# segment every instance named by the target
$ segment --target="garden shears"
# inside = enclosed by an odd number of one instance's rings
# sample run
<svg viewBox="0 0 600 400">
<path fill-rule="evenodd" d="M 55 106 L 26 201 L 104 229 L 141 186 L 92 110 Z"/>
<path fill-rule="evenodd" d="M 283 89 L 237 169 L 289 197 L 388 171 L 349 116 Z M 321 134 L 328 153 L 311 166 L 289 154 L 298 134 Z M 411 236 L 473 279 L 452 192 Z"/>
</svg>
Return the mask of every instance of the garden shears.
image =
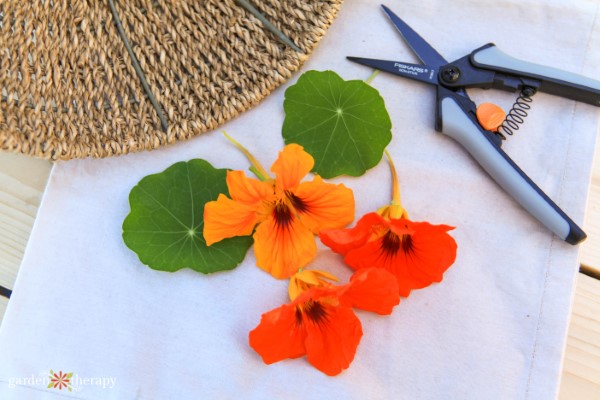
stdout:
<svg viewBox="0 0 600 400">
<path fill-rule="evenodd" d="M 502 140 L 522 123 L 532 95 L 539 91 L 594 105 L 600 107 L 600 82 L 577 74 L 516 59 L 504 53 L 491 43 L 476 49 L 468 55 L 451 62 L 446 61 L 436 50 L 387 7 L 382 6 L 388 17 L 423 64 L 419 64 L 354 57 L 347 57 L 352 61 L 383 71 L 433 85 L 437 91 L 435 129 L 449 136 L 461 144 L 491 177 L 526 210 L 557 236 L 571 244 L 577 244 L 585 239 L 586 235 L 516 164 L 501 148 Z M 507 116 L 502 115 L 496 123 L 492 123 L 478 112 L 475 104 L 464 90 L 471 87 L 496 89 L 514 92 L 521 91 L 521 95 Z"/>
</svg>

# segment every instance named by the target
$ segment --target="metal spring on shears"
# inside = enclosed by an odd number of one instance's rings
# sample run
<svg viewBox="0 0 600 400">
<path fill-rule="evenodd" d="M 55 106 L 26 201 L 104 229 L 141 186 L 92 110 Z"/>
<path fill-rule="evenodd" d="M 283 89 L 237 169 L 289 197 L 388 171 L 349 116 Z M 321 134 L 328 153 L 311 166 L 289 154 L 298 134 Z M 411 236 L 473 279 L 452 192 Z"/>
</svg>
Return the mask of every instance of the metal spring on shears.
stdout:
<svg viewBox="0 0 600 400">
<path fill-rule="evenodd" d="M 529 86 L 524 86 L 519 96 L 506 116 L 496 133 L 502 140 L 506 140 L 506 135 L 513 135 L 515 131 L 519 130 L 520 126 L 524 121 L 528 114 L 527 111 L 531 108 L 532 96 L 536 94 L 536 89 Z"/>
</svg>

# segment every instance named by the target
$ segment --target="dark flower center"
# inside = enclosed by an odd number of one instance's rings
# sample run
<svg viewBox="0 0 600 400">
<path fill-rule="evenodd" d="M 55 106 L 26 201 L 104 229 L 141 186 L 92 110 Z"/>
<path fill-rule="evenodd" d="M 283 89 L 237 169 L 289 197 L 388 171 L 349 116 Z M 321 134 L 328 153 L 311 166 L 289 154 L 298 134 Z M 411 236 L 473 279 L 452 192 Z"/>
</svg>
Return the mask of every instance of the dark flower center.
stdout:
<svg viewBox="0 0 600 400">
<path fill-rule="evenodd" d="M 274 209 L 274 217 L 277 225 L 284 228 L 288 226 L 292 222 L 293 216 L 292 211 L 285 203 L 281 202 L 277 202 Z"/>
<path fill-rule="evenodd" d="M 412 236 L 404 234 L 400 236 L 396 234 L 389 230 L 382 238 L 382 248 L 386 254 L 393 256 L 400 250 L 407 254 L 414 252 Z"/>
<path fill-rule="evenodd" d="M 309 300 L 301 306 L 296 308 L 296 323 L 300 326 L 303 322 L 304 316 L 316 324 L 320 324 L 327 321 L 328 314 L 326 308 L 320 302 Z"/>
<path fill-rule="evenodd" d="M 308 207 L 306 203 L 300 198 L 293 193 L 289 191 L 286 191 L 285 193 L 288 199 L 294 208 L 299 212 L 304 212 L 308 211 Z"/>
</svg>

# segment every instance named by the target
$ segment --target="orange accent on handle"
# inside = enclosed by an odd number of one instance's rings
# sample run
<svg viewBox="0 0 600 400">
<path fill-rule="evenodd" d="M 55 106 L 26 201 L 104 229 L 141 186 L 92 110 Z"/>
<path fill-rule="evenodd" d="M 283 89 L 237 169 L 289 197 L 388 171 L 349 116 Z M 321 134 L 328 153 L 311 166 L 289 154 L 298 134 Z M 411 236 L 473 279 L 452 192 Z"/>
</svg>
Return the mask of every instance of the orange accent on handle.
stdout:
<svg viewBox="0 0 600 400">
<path fill-rule="evenodd" d="M 492 103 L 483 103 L 477 107 L 476 114 L 478 120 L 482 127 L 487 130 L 496 132 L 502 124 L 506 117 L 505 112 L 498 106 Z"/>
</svg>

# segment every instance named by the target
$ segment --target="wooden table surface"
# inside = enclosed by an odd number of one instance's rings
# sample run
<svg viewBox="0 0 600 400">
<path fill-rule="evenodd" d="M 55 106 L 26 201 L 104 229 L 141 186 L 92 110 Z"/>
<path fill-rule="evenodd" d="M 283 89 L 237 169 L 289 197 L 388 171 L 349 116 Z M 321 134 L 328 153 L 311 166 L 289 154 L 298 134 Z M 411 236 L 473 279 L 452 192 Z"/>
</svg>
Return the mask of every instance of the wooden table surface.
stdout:
<svg viewBox="0 0 600 400">
<path fill-rule="evenodd" d="M 584 229 L 590 235 L 581 247 L 581 271 L 579 275 L 564 361 L 559 399 L 600 399 L 600 279 L 600 209 L 600 143 L 596 149 L 594 170 Z M 50 162 L 26 157 L 21 155 L 0 152 L 0 286 L 8 289 L 12 289 L 51 167 Z M 9 301 L 7 297 L 0 296 L 0 320 Z"/>
</svg>

